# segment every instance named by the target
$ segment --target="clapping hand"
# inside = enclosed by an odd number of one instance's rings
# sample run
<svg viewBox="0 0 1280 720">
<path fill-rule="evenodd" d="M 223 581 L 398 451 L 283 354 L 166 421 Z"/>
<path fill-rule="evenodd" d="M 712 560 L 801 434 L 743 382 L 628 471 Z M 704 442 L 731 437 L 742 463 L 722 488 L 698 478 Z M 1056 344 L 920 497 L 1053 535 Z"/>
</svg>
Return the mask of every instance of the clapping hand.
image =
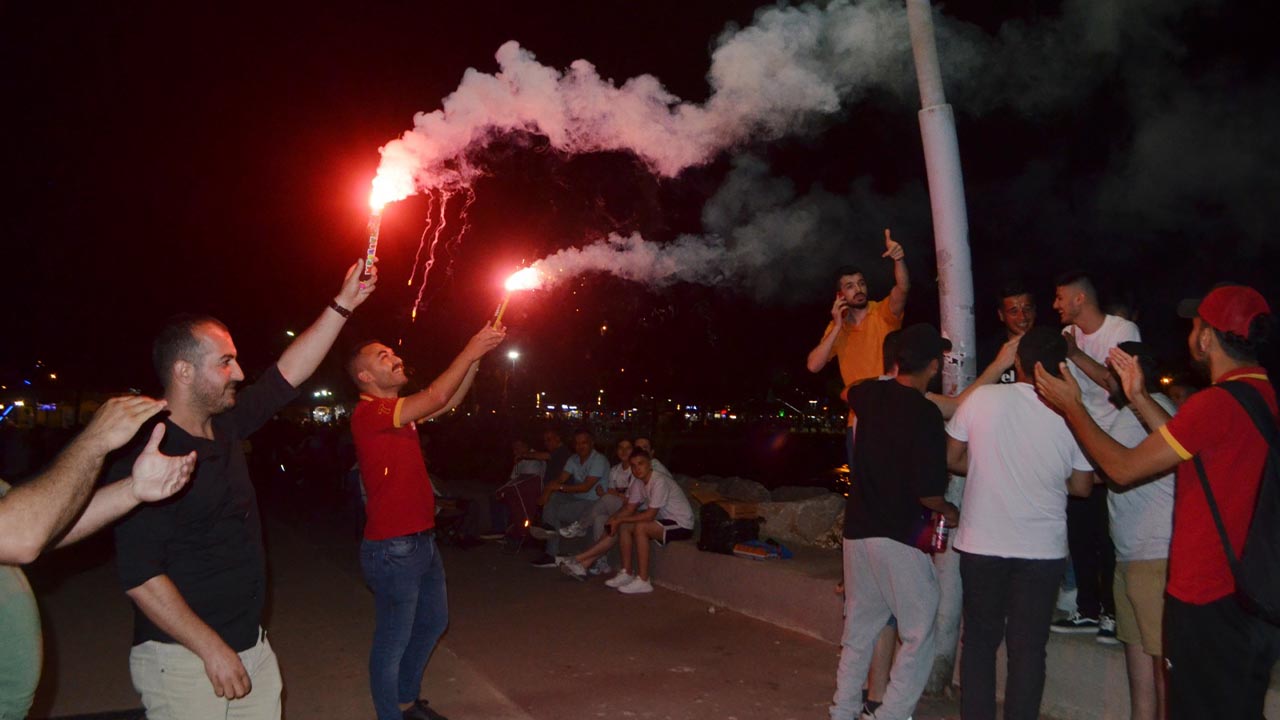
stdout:
<svg viewBox="0 0 1280 720">
<path fill-rule="evenodd" d="M 1116 347 L 1110 350 L 1108 358 L 1109 363 L 1119 376 L 1124 393 L 1130 402 L 1136 402 L 1145 392 L 1145 378 L 1140 364 L 1135 356 L 1131 355 Z"/>
<path fill-rule="evenodd" d="M 159 445 L 165 433 L 166 427 L 162 421 L 154 427 L 149 440 L 142 452 L 135 461 L 132 470 L 132 494 L 140 502 L 155 502 L 172 496 L 186 485 L 196 462 L 196 451 L 180 456 L 167 456 L 160 452 Z"/>
</svg>

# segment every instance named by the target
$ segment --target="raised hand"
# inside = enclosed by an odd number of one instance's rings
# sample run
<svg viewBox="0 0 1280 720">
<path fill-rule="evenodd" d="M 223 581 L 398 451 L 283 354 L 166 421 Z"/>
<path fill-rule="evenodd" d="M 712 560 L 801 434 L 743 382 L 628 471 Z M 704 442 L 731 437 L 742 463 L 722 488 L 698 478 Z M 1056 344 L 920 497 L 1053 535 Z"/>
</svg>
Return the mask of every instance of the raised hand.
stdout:
<svg viewBox="0 0 1280 720">
<path fill-rule="evenodd" d="M 159 445 L 167 427 L 161 422 L 156 425 L 145 448 L 135 461 L 131 473 L 132 481 L 131 490 L 135 498 L 140 502 L 155 502 L 170 497 L 185 486 L 195 465 L 196 455 L 194 451 L 182 456 L 167 456 L 160 452 Z"/>
<path fill-rule="evenodd" d="M 347 271 L 341 288 L 334 302 L 349 310 L 353 310 L 366 300 L 376 287 L 378 270 L 375 257 L 375 263 L 370 269 L 368 278 L 363 281 L 359 280 L 363 269 L 364 259 L 359 260 Z"/>
<path fill-rule="evenodd" d="M 904 260 L 905 255 L 904 251 L 900 244 L 893 240 L 889 228 L 884 228 L 885 245 L 886 249 L 882 256 L 890 258 L 895 262 Z"/>
<path fill-rule="evenodd" d="M 1047 404 L 1060 411 L 1064 412 L 1073 405 L 1082 405 L 1080 388 L 1070 372 L 1066 362 L 1061 362 L 1059 367 L 1062 378 L 1055 377 L 1045 370 L 1042 364 L 1037 362 L 1035 368 L 1035 384 L 1037 391 Z"/>
<path fill-rule="evenodd" d="M 1122 389 L 1130 402 L 1135 402 L 1145 394 L 1145 378 L 1141 366 L 1136 357 L 1125 352 L 1117 347 L 1110 349 L 1108 362 L 1120 378 Z"/>
<path fill-rule="evenodd" d="M 504 327 L 496 327 L 486 323 L 468 342 L 462 353 L 472 361 L 478 360 L 499 345 L 506 338 L 506 331 Z"/>
<path fill-rule="evenodd" d="M 145 421 L 167 406 L 167 402 L 139 395 L 111 398 L 98 408 L 82 435 L 85 441 L 97 444 L 99 449 L 103 454 L 122 447 L 134 436 Z"/>
<path fill-rule="evenodd" d="M 1003 343 L 993 363 L 1003 371 L 1014 366 L 1020 341 L 1022 336 L 1018 335 Z"/>
</svg>

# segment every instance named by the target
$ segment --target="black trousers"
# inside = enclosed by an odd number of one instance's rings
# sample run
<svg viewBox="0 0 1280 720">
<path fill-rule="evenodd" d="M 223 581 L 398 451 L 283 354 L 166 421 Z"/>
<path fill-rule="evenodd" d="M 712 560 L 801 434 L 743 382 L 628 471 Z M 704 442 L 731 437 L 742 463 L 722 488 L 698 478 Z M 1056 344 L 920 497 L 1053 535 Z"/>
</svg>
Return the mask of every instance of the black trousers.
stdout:
<svg viewBox="0 0 1280 720">
<path fill-rule="evenodd" d="M 1164 635 L 1163 648 L 1168 668 L 1168 705 L 1170 720 L 1200 720 L 1206 718 L 1230 718 L 1234 720 L 1257 720 L 1263 717 L 1263 710 L 1272 668 L 1280 654 L 1280 629 L 1244 611 L 1232 596 L 1204 605 L 1194 605 L 1166 595 L 1164 610 Z"/>
<path fill-rule="evenodd" d="M 960 552 L 960 563 L 963 591 L 963 628 L 960 676 L 962 692 L 961 707 L 963 720 L 994 720 L 996 712 L 996 651 L 1003 640 L 1006 646 L 1008 667 L 1004 715 L 1005 720 L 1034 720 L 1038 719 L 1045 678 L 1046 646 L 1058 589 L 1065 567 L 1065 559 L 1035 560 L 989 556 Z"/>
<path fill-rule="evenodd" d="M 1106 485 L 1095 484 L 1088 498 L 1069 497 L 1067 510 L 1068 546 L 1077 588 L 1077 610 L 1082 615 L 1097 619 L 1101 613 L 1115 617 L 1113 586 L 1115 567 L 1115 549 L 1109 534 L 1107 491 Z"/>
</svg>

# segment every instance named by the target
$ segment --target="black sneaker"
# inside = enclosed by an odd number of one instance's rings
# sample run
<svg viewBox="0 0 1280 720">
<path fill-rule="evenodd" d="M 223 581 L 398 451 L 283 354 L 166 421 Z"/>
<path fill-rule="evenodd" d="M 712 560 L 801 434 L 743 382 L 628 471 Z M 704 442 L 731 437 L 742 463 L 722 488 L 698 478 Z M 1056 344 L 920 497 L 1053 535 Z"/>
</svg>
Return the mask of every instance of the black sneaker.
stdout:
<svg viewBox="0 0 1280 720">
<path fill-rule="evenodd" d="M 1098 619 L 1084 616 L 1077 611 L 1066 617 L 1052 622 L 1050 627 L 1051 631 L 1059 633 L 1096 633 L 1099 629 L 1099 623 Z"/>
<path fill-rule="evenodd" d="M 531 562 L 531 566 L 539 568 L 552 568 L 557 566 L 556 558 L 549 554 L 544 553 Z"/>
<path fill-rule="evenodd" d="M 1114 617 L 1105 613 L 1100 615 L 1096 642 L 1103 644 L 1114 645 L 1119 643 L 1116 634 L 1116 621 Z"/>
<path fill-rule="evenodd" d="M 448 720 L 447 718 L 430 707 L 427 700 L 419 698 L 412 706 L 402 711 L 402 716 L 403 720 Z"/>
</svg>

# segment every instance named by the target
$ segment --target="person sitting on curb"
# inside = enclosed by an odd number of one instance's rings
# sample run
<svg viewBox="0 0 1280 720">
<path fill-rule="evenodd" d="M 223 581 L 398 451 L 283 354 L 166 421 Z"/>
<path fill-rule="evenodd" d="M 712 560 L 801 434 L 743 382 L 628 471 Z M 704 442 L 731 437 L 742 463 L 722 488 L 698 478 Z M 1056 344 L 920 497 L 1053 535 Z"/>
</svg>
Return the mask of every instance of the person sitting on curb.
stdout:
<svg viewBox="0 0 1280 720">
<path fill-rule="evenodd" d="M 694 519 L 692 509 L 684 493 L 669 474 L 656 471 L 647 452 L 637 448 L 632 451 L 629 460 L 633 477 L 626 503 L 606 524 L 607 534 L 588 550 L 561 563 L 561 570 L 581 581 L 589 574 L 585 567 L 607 552 L 617 542 L 621 542 L 622 568 L 606 585 L 628 595 L 653 592 L 649 570 L 650 547 L 647 541 L 652 539 L 662 547 L 669 541 L 691 538 Z M 634 567 L 632 560 L 632 547 L 636 549 Z"/>
<path fill-rule="evenodd" d="M 632 478 L 629 461 L 633 446 L 631 440 L 623 438 L 616 443 L 616 452 L 619 462 L 610 468 L 607 483 L 598 483 L 595 489 L 598 499 L 582 517 L 558 531 L 563 538 L 575 538 L 584 536 L 589 528 L 593 531 L 593 541 L 598 541 L 605 535 L 605 525 L 609 518 L 623 507 Z M 608 574 L 611 570 L 606 559 L 603 555 L 590 567 L 592 574 Z"/>
<path fill-rule="evenodd" d="M 566 462 L 557 480 L 544 488 L 539 503 L 542 507 L 542 524 L 530 525 L 529 532 L 536 539 L 546 541 L 546 551 L 531 563 L 535 567 L 555 567 L 561 538 L 559 530 L 582 517 L 597 499 L 595 488 L 598 482 L 608 474 L 609 466 L 606 457 L 596 450 L 592 433 L 584 427 L 574 432 L 574 453 Z"/>
</svg>

